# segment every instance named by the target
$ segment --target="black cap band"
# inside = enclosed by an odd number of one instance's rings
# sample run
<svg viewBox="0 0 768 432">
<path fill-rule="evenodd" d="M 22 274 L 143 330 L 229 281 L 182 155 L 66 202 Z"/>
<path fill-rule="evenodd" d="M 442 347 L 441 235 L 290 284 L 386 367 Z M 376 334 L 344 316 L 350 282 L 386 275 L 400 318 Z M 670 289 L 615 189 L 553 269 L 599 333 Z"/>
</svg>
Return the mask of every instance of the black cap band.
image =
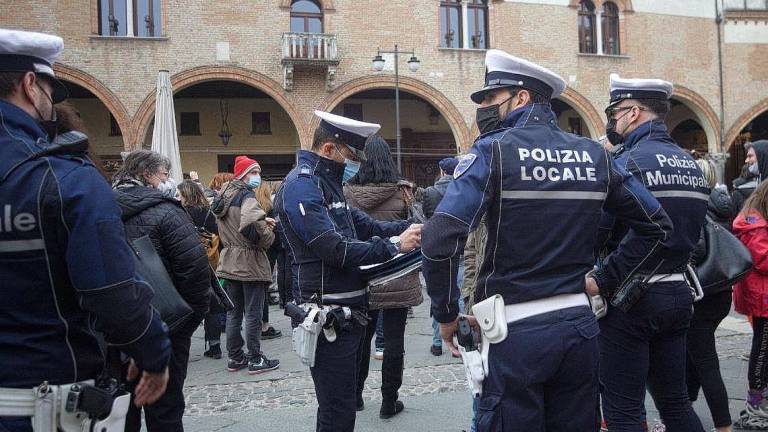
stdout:
<svg viewBox="0 0 768 432">
<path fill-rule="evenodd" d="M 551 98 L 553 92 L 553 88 L 542 81 L 529 76 L 523 75 L 500 71 L 491 71 L 486 74 L 485 86 L 501 86 L 503 85 L 521 87 L 535 92 L 547 98 Z"/>
<path fill-rule="evenodd" d="M 328 132 L 341 140 L 346 145 L 361 151 L 365 149 L 365 145 L 367 138 L 340 128 L 322 119 L 319 125 Z"/>
<path fill-rule="evenodd" d="M 617 90 L 611 91 L 611 103 L 627 99 L 656 99 L 665 100 L 669 99 L 666 92 L 644 90 L 624 89 Z"/>
<path fill-rule="evenodd" d="M 0 71 L 5 72 L 38 72 L 34 64 L 43 64 L 51 68 L 51 64 L 41 58 L 32 56 L 16 54 L 0 54 Z"/>
</svg>

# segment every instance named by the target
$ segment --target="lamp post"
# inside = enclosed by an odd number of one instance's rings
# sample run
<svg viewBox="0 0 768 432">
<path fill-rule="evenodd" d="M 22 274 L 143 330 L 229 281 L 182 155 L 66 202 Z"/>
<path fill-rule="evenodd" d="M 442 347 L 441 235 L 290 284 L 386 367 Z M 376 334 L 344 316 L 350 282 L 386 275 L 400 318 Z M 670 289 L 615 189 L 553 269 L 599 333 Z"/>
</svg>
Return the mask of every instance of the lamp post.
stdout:
<svg viewBox="0 0 768 432">
<path fill-rule="evenodd" d="M 416 57 L 414 51 L 401 51 L 396 43 L 393 51 L 383 51 L 379 48 L 377 56 L 373 59 L 373 69 L 376 71 L 382 71 L 384 67 L 385 61 L 381 55 L 382 53 L 387 54 L 394 54 L 395 88 L 395 117 L 396 139 L 397 164 L 399 172 L 402 176 L 401 145 L 401 137 L 399 103 L 399 54 L 410 54 L 411 56 L 408 62 L 408 67 L 412 72 L 416 72 L 420 66 L 420 62 Z"/>
</svg>

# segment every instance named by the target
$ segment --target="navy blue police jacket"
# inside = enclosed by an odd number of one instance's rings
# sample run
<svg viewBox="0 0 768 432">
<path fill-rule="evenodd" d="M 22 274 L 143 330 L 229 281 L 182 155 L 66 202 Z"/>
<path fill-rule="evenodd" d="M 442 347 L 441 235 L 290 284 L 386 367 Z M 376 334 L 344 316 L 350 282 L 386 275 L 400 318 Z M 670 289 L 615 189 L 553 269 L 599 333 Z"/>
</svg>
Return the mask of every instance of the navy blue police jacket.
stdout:
<svg viewBox="0 0 768 432">
<path fill-rule="evenodd" d="M 88 159 L 82 156 L 49 156 L 22 163 L 0 185 L 0 332 L 0 387 L 30 388 L 46 381 L 52 384 L 62 384 L 97 378 L 104 367 L 104 356 L 93 331 L 98 330 L 104 333 L 107 341 L 134 358 L 141 368 L 154 372 L 164 370 L 170 356 L 170 342 L 167 336 L 167 328 L 150 304 L 152 291 L 148 284 L 134 280 L 134 263 L 132 253 L 127 243 L 119 209 L 108 184 Z M 28 156 L 49 146 L 45 133 L 28 114 L 14 105 L 0 100 L 0 179 Z"/>
<path fill-rule="evenodd" d="M 671 234 L 672 224 L 661 206 L 639 181 L 614 163 L 608 152 L 595 141 L 562 132 L 549 104 L 529 104 L 508 114 L 500 129 L 480 136 L 455 169 L 454 178 L 434 215 L 424 226 L 422 233 L 423 270 L 432 302 L 432 313 L 439 322 L 450 322 L 457 317 L 459 291 L 456 281 L 459 262 L 469 232 L 477 227 L 485 214 L 488 226 L 488 236 L 484 260 L 479 272 L 475 295 L 476 302 L 497 294 L 502 295 L 506 304 L 520 303 L 562 294 L 585 293 L 585 273 L 593 269 L 599 222 L 603 209 L 626 220 L 636 234 L 635 242 L 619 249 L 607 262 L 606 283 L 616 285 L 641 262 L 652 259 L 651 252 Z"/>
<path fill-rule="evenodd" d="M 298 165 L 289 173 L 275 198 L 275 206 L 292 259 L 293 287 L 296 303 L 311 302 L 360 308 L 368 307 L 367 283 L 360 275 L 359 266 L 381 263 L 390 259 L 399 252 L 389 238 L 403 232 L 409 225 L 408 221 L 385 222 L 374 220 L 362 211 L 348 206 L 343 193 L 342 184 L 344 165 L 322 157 L 310 151 L 301 150 L 298 154 Z"/>
<path fill-rule="evenodd" d="M 672 221 L 675 228 L 671 236 L 654 254 L 662 260 L 643 263 L 636 271 L 640 274 L 683 272 L 693 250 L 699 239 L 702 227 L 705 221 L 710 191 L 707 183 L 695 160 L 678 146 L 670 136 L 663 120 L 652 120 L 641 125 L 625 137 L 622 151 L 617 152 L 616 163 L 635 177 L 656 197 Z M 601 221 L 600 235 L 602 250 L 601 255 L 606 255 L 622 245 L 633 240 L 627 225 L 610 214 L 604 214 Z M 596 274 L 599 284 L 605 270 L 601 268 Z"/>
</svg>

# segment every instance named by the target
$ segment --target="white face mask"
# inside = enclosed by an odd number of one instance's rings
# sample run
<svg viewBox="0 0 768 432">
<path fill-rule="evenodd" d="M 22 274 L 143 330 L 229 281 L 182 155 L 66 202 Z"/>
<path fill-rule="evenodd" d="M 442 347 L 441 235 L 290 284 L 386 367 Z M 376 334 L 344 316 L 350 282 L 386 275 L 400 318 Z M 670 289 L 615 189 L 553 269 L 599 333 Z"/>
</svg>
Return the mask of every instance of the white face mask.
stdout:
<svg viewBox="0 0 768 432">
<path fill-rule="evenodd" d="M 168 195 L 170 197 L 174 197 L 176 192 L 176 185 L 174 179 L 168 179 L 168 180 L 161 182 L 157 187 L 158 190 L 164 194 Z"/>
<path fill-rule="evenodd" d="M 750 164 L 748 168 L 749 172 L 755 175 L 760 175 L 758 163 L 752 163 L 754 164 Z"/>
</svg>

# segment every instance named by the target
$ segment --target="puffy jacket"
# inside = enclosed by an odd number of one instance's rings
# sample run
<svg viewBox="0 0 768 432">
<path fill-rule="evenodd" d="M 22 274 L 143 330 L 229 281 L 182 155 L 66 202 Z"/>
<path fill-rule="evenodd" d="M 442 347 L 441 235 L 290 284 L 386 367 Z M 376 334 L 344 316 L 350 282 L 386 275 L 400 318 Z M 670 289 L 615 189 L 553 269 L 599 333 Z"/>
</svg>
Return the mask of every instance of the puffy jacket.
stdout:
<svg viewBox="0 0 768 432">
<path fill-rule="evenodd" d="M 362 210 L 374 219 L 385 221 L 401 221 L 407 219 L 407 204 L 404 197 L 403 187 L 411 187 L 407 182 L 381 184 L 357 185 L 348 184 L 344 188 L 344 194 L 348 204 L 352 207 Z M 420 281 L 416 271 L 395 280 L 372 288 L 369 300 L 369 308 L 374 309 L 386 309 L 413 306 L 421 303 Z"/>
<path fill-rule="evenodd" d="M 746 216 L 740 214 L 733 222 L 733 232 L 750 251 L 753 259 L 753 270 L 742 280 L 734 286 L 734 303 L 736 311 L 745 315 L 763 317 L 768 317 L 768 223 L 758 214 L 753 212 Z"/>
<path fill-rule="evenodd" d="M 352 207 L 360 209 L 367 213 L 373 219 L 386 221 L 401 220 L 407 219 L 407 206 L 402 188 L 408 185 L 406 181 L 402 183 L 392 183 L 361 185 L 347 184 L 344 188 L 344 195 L 348 204 Z"/>
<path fill-rule="evenodd" d="M 266 220 L 266 214 L 260 207 L 253 191 L 241 180 L 234 180 L 223 185 L 221 194 L 215 199 L 211 209 L 217 219 L 222 248 L 217 273 L 219 277 L 232 280 L 272 282 L 272 271 L 266 252 L 273 242 L 275 237 L 272 229 L 268 227 Z"/>
<path fill-rule="evenodd" d="M 177 200 L 168 197 L 154 188 L 133 185 L 125 186 L 118 185 L 114 191 L 115 197 L 122 211 L 122 218 L 125 225 L 128 239 L 132 241 L 143 236 L 148 235 L 162 260 L 178 292 L 194 311 L 197 318 L 202 319 L 209 309 L 211 286 L 210 272 L 207 255 L 190 217 Z"/>
<path fill-rule="evenodd" d="M 443 197 L 451 181 L 453 181 L 453 176 L 449 175 L 445 175 L 440 177 L 434 185 L 429 187 L 424 190 L 423 198 L 423 208 L 424 214 L 427 219 L 432 217 L 433 214 Z"/>
</svg>

